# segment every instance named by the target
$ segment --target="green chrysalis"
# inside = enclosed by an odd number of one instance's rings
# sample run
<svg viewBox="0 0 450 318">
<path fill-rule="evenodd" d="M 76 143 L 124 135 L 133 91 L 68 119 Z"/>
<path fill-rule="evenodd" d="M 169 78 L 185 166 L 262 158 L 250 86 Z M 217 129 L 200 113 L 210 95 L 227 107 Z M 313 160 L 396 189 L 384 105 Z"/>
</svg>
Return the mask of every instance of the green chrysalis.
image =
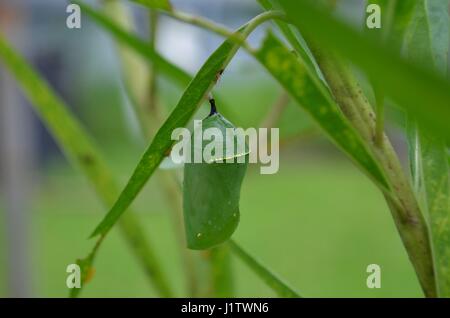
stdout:
<svg viewBox="0 0 450 318">
<path fill-rule="evenodd" d="M 232 235 L 238 225 L 240 216 L 239 203 L 241 186 L 246 170 L 248 162 L 248 148 L 244 141 L 235 135 L 230 135 L 226 128 L 235 128 L 232 124 L 215 110 L 214 100 L 210 99 L 212 113 L 202 121 L 202 133 L 209 128 L 216 128 L 222 133 L 222 153 L 211 152 L 213 156 L 209 161 L 203 158 L 201 163 L 185 163 L 184 170 L 183 204 L 185 227 L 188 249 L 206 249 L 224 242 Z M 211 141 L 217 142 L 216 138 L 200 142 L 201 147 L 195 147 L 196 144 L 192 136 L 191 141 L 191 153 L 194 158 L 194 151 L 203 151 Z M 194 136 L 200 132 L 194 130 Z M 230 147 L 230 140 L 234 146 Z M 239 157 L 244 157 L 238 162 Z M 234 158 L 233 162 L 228 162 Z"/>
</svg>

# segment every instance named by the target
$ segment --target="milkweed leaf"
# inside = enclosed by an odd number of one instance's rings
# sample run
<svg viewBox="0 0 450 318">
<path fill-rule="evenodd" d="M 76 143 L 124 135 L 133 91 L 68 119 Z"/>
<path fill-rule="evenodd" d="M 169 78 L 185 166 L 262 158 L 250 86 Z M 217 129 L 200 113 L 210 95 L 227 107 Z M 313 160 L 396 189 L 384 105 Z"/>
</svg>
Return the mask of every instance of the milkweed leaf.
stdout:
<svg viewBox="0 0 450 318">
<path fill-rule="evenodd" d="M 447 122 L 450 117 L 450 84 L 436 74 L 402 58 L 399 54 L 382 46 L 377 42 L 365 37 L 349 26 L 339 21 L 328 13 L 321 10 L 311 1 L 278 0 L 290 20 L 298 27 L 301 32 L 312 32 L 315 39 L 322 42 L 326 46 L 334 49 L 364 71 L 371 78 L 377 81 L 380 85 L 380 89 L 397 104 L 415 114 L 418 119 L 432 131 L 450 140 L 450 127 Z"/>
<path fill-rule="evenodd" d="M 450 206 L 449 193 L 450 187 L 449 170 L 445 140 L 416 121 L 413 115 L 409 115 L 409 133 L 410 162 L 412 175 L 416 185 L 418 196 L 423 199 L 423 205 L 427 209 L 433 247 L 433 255 L 436 274 L 436 283 L 439 297 L 450 297 Z M 440 72 L 448 70 L 448 50 L 450 31 L 449 32 L 448 1 L 444 0 L 418 0 L 413 20 L 409 28 L 406 43 L 406 53 L 409 58 L 423 65 L 430 65 Z"/>
<path fill-rule="evenodd" d="M 129 206 L 164 158 L 164 154 L 170 149 L 174 142 L 171 138 L 172 131 L 177 128 L 185 126 L 192 117 L 205 96 L 212 87 L 223 68 L 234 46 L 230 41 L 225 41 L 207 60 L 184 92 L 177 105 L 157 133 L 136 167 L 126 186 L 109 212 L 106 216 L 96 228 L 91 236 L 107 233 Z"/>
<path fill-rule="evenodd" d="M 389 186 L 383 173 L 372 155 L 361 138 L 341 112 L 330 96 L 329 92 L 324 90 L 322 85 L 317 82 L 317 78 L 310 75 L 305 66 L 274 36 L 269 32 L 260 48 L 256 53 L 256 56 L 259 61 L 271 74 L 291 95 L 296 101 L 315 121 L 324 131 L 333 142 L 353 159 L 362 170 L 384 190 L 388 190 Z"/>
</svg>

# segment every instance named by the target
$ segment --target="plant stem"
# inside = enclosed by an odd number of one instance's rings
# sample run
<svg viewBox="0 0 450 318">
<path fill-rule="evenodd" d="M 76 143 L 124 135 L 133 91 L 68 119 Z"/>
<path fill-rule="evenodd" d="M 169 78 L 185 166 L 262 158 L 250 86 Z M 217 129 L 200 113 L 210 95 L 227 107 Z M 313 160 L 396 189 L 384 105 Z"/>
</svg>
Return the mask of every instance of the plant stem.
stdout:
<svg viewBox="0 0 450 318">
<path fill-rule="evenodd" d="M 236 36 L 233 31 L 226 27 L 208 19 L 202 17 L 191 15 L 187 13 L 179 11 L 163 11 L 163 13 L 175 19 L 185 23 L 197 26 L 202 28 L 207 29 L 215 33 L 225 37 L 228 37 L 232 35 L 238 38 L 244 39 L 238 35 Z"/>
<path fill-rule="evenodd" d="M 427 297 L 436 297 L 436 291 L 430 245 L 427 227 L 416 198 L 393 147 L 382 129 L 382 119 L 378 120 L 378 126 L 372 108 L 350 70 L 338 57 L 319 48 L 313 44 L 313 52 L 336 100 L 347 117 L 365 140 L 377 158 L 392 186 L 393 195 L 389 193 L 385 193 L 386 200 L 389 206 L 396 225 L 411 261 L 415 269 L 424 292 Z M 376 142 L 377 138 L 381 141 Z"/>
<path fill-rule="evenodd" d="M 244 47 L 247 51 L 251 50 L 246 41 L 246 39 L 250 33 L 252 33 L 254 29 L 267 20 L 274 19 L 287 20 L 285 14 L 280 11 L 269 11 L 259 14 L 247 23 L 245 29 L 242 33 L 235 32 L 226 27 L 205 18 L 191 15 L 190 14 L 178 11 L 163 11 L 162 13 L 182 22 L 197 26 L 211 31 L 217 34 L 229 39 L 239 45 L 236 50 L 241 46 Z M 235 55 L 232 52 L 230 60 Z"/>
<path fill-rule="evenodd" d="M 245 41 L 250 34 L 260 25 L 269 20 L 275 19 L 279 19 L 283 20 L 286 19 L 285 14 L 280 11 L 267 11 L 256 16 L 247 23 L 241 34 L 242 34 L 243 40 L 235 40 L 232 34 L 237 34 L 239 31 L 229 35 L 228 36 L 229 39 L 235 42 L 235 45 L 228 58 L 225 64 L 227 65 L 229 63 L 241 46 L 247 50 L 248 52 L 252 52 L 253 50 Z"/>
<path fill-rule="evenodd" d="M 384 94 L 377 88 L 375 88 L 376 110 L 376 126 L 375 141 L 375 145 L 380 148 L 382 148 L 384 139 L 384 103 L 385 99 L 384 98 Z M 374 86 L 377 84 L 373 84 Z"/>
</svg>

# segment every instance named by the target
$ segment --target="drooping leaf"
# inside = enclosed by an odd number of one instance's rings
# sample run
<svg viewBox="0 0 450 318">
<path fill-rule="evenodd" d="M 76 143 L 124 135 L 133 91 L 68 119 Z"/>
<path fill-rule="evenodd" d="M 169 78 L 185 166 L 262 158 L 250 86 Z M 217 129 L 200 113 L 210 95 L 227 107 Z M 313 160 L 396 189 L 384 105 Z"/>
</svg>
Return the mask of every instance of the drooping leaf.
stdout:
<svg viewBox="0 0 450 318">
<path fill-rule="evenodd" d="M 244 144 L 240 154 L 238 136 L 229 134 L 226 129 L 234 129 L 234 126 L 219 113 L 214 113 L 203 120 L 199 126 L 195 127 L 191 141 L 191 156 L 190 161 L 184 165 L 183 204 L 187 243 L 189 249 L 206 249 L 226 241 L 234 232 L 239 222 L 240 214 L 239 207 L 240 189 L 246 170 L 248 162 L 248 151 Z M 219 136 L 215 135 L 213 140 L 202 140 L 202 135 L 209 129 L 215 129 Z M 203 154 L 206 149 L 212 146 L 212 154 Z M 230 143 L 237 146 L 226 147 Z M 197 157 L 201 162 L 193 162 Z M 211 155 L 211 158 L 205 158 L 205 155 Z M 220 150 L 220 154 L 215 152 Z"/>
<path fill-rule="evenodd" d="M 65 104 L 53 91 L 43 79 L 30 67 L 26 61 L 9 46 L 5 39 L 0 35 L 0 57 L 6 66 L 15 77 L 37 113 L 56 140 L 70 162 L 82 170 L 103 202 L 107 206 L 113 203 L 118 191 L 116 184 L 110 172 L 101 155 L 97 152 L 96 147 L 77 120 L 69 111 Z M 120 227 L 133 250 L 154 284 L 162 296 L 171 296 L 171 291 L 158 260 L 139 223 L 135 218 L 135 213 L 130 213 L 120 222 Z M 81 262 L 82 268 L 82 284 L 89 277 L 88 273 L 92 271 L 93 262 L 97 249 L 97 243 L 95 249 Z M 72 295 L 76 295 L 82 290 L 74 289 Z"/>
<path fill-rule="evenodd" d="M 409 115 L 409 148 L 411 172 L 416 185 L 418 196 L 424 200 L 423 205 L 427 209 L 433 247 L 433 254 L 436 272 L 436 281 L 439 297 L 450 297 L 450 205 L 449 195 L 450 185 L 446 143 L 443 138 L 435 134 L 415 120 L 414 115 Z M 409 29 L 406 41 L 406 53 L 409 58 L 423 65 L 428 65 L 435 68 L 439 72 L 446 72 L 448 65 L 448 50 L 450 31 L 449 32 L 448 1 L 442 0 L 418 0 L 412 24 Z"/>
<path fill-rule="evenodd" d="M 234 46 L 231 42 L 225 41 L 208 59 L 191 82 L 183 94 L 177 105 L 168 118 L 156 134 L 150 145 L 143 155 L 126 186 L 113 206 L 107 215 L 97 227 L 91 236 L 95 236 L 101 234 L 105 234 L 113 226 L 137 195 L 159 165 L 167 152 L 175 142 L 170 138 L 174 129 L 185 126 L 192 117 L 200 104 L 215 82 L 218 75 L 222 72 L 224 65 L 228 58 Z"/>
<path fill-rule="evenodd" d="M 328 13 L 321 10 L 310 1 L 278 0 L 284 10 L 288 16 L 301 32 L 307 32 L 312 35 L 325 46 L 331 47 L 358 66 L 379 83 L 381 88 L 394 102 L 417 115 L 421 122 L 432 130 L 450 140 L 450 126 L 447 119 L 450 118 L 450 87 L 449 83 L 430 71 L 423 68 L 402 58 L 396 53 L 384 47 L 359 33 L 351 27 L 339 21 Z"/>
<path fill-rule="evenodd" d="M 282 85 L 291 95 L 294 99 L 316 122 L 324 131 L 331 140 L 340 148 L 373 180 L 384 190 L 388 190 L 389 186 L 382 172 L 373 156 L 368 149 L 361 138 L 341 112 L 330 95 L 318 81 L 315 77 L 309 74 L 306 67 L 275 37 L 269 32 L 261 48 L 256 52 L 256 56 L 260 62 Z"/>
</svg>

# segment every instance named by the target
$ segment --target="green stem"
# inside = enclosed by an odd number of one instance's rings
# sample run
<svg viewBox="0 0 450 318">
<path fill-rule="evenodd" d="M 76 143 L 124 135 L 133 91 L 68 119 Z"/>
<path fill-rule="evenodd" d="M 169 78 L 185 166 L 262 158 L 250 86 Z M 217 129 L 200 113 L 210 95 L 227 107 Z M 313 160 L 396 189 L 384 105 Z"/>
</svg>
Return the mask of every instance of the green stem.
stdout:
<svg viewBox="0 0 450 318">
<path fill-rule="evenodd" d="M 269 20 L 274 19 L 287 20 L 285 14 L 280 11 L 273 10 L 262 13 L 258 15 L 248 22 L 245 29 L 242 33 L 233 31 L 226 27 L 205 18 L 191 15 L 180 11 L 163 11 L 162 13 L 182 22 L 200 27 L 227 38 L 236 43 L 237 47 L 231 55 L 230 53 L 231 59 L 234 55 L 234 54 L 241 46 L 248 51 L 252 50 L 246 42 L 247 37 L 261 24 Z"/>
<path fill-rule="evenodd" d="M 179 11 L 163 11 L 163 14 L 167 15 L 175 19 L 185 23 L 197 26 L 202 28 L 207 29 L 217 34 L 225 37 L 234 36 L 237 38 L 240 38 L 244 40 L 243 37 L 239 37 L 239 35 L 233 35 L 234 33 L 233 31 L 226 27 L 208 19 L 202 17 L 191 15 L 187 13 Z"/>
<path fill-rule="evenodd" d="M 376 124 L 375 143 L 377 147 L 382 148 L 383 144 L 384 136 L 384 104 L 385 98 L 384 100 L 384 95 L 381 91 L 376 88 L 375 87 L 376 93 L 375 91 L 376 107 Z M 375 83 L 374 86 L 376 85 Z"/>
<path fill-rule="evenodd" d="M 382 112 L 379 116 L 378 126 L 372 108 L 353 75 L 345 63 L 331 53 L 326 52 L 315 46 L 313 52 L 334 96 L 344 113 L 365 140 L 377 158 L 392 186 L 393 193 L 384 193 L 400 235 L 414 267 L 425 294 L 428 297 L 436 297 L 436 290 L 430 245 L 427 226 L 414 193 L 401 165 L 397 155 L 389 140 L 382 130 Z"/>
</svg>

